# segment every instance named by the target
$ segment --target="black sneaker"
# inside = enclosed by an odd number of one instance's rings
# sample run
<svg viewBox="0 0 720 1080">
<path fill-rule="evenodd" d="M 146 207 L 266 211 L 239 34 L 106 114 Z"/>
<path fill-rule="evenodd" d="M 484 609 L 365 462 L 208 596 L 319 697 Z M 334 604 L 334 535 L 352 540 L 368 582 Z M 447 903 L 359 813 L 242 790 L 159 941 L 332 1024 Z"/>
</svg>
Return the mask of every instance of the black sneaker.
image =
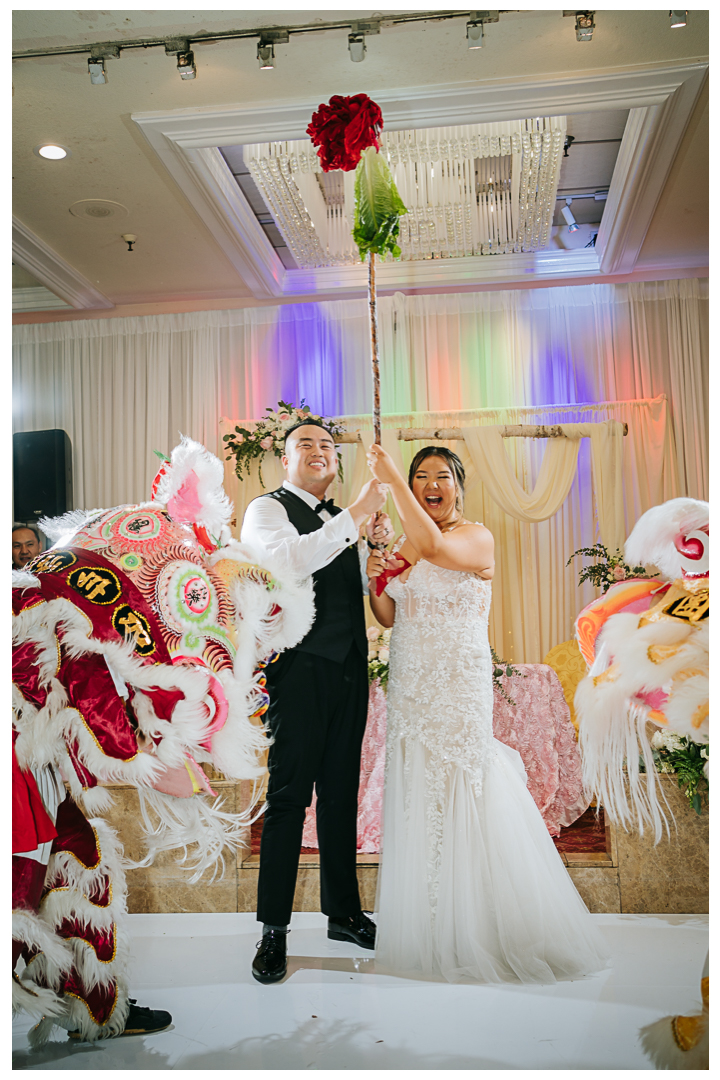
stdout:
<svg viewBox="0 0 720 1080">
<path fill-rule="evenodd" d="M 153 1034 L 168 1028 L 172 1022 L 171 1014 L 163 1010 L 155 1010 L 137 1006 L 136 999 L 129 999 L 130 1005 L 124 1029 L 111 1037 L 116 1038 L 127 1036 Z M 80 1031 L 69 1031 L 68 1034 L 71 1039 L 81 1040 L 85 1038 Z"/>
<path fill-rule="evenodd" d="M 271 983 L 281 980 L 287 972 L 287 930 L 267 930 L 257 946 L 257 952 L 252 965 L 252 973 L 255 979 L 262 983 Z"/>
<path fill-rule="evenodd" d="M 328 918 L 328 938 L 341 941 L 349 941 L 368 949 L 374 949 L 375 945 L 376 925 L 368 918 L 366 913 L 362 912 L 357 915 L 339 918 Z"/>
</svg>

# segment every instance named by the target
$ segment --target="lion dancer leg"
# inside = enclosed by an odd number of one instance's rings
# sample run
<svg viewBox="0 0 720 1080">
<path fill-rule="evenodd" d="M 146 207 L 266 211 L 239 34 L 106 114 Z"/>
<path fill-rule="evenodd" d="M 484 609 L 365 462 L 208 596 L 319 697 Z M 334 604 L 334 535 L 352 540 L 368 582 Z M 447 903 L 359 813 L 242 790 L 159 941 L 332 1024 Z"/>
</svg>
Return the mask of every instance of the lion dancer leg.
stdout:
<svg viewBox="0 0 720 1080">
<path fill-rule="evenodd" d="M 88 821 L 69 796 L 58 805 L 55 823 L 57 834 L 51 846 L 46 867 L 33 858 L 14 856 L 14 908 L 22 936 L 14 945 L 15 953 L 22 953 L 26 966 L 20 981 L 21 988 L 43 1000 L 42 1018 L 29 1037 L 34 1046 L 46 1041 L 54 1024 L 69 1030 L 72 1035 L 92 1041 L 124 1033 L 129 1005 L 124 975 L 129 947 L 121 926 L 125 908 L 126 889 L 118 841 L 102 820 Z M 48 1001 L 48 992 L 54 992 L 55 1001 Z M 27 1009 L 37 1016 L 38 1008 Z"/>
</svg>

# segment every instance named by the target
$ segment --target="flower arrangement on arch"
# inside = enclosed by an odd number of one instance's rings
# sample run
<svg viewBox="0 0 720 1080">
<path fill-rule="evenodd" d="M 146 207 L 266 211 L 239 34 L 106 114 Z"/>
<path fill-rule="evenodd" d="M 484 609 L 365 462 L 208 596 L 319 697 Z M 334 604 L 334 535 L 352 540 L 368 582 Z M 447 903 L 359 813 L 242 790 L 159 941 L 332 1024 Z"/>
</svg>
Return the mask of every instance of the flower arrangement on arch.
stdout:
<svg viewBox="0 0 720 1080">
<path fill-rule="evenodd" d="M 243 480 L 243 474 L 250 476 L 252 463 L 256 461 L 260 483 L 264 487 L 261 468 L 264 455 L 271 453 L 279 458 L 283 455 L 286 435 L 289 429 L 303 420 L 311 419 L 320 422 L 336 438 L 345 431 L 344 426 L 331 419 L 312 413 L 303 398 L 297 408 L 290 402 L 279 401 L 277 411 L 269 407 L 253 429 L 236 425 L 234 432 L 223 436 L 228 452 L 226 460 L 235 459 L 235 472 L 239 479 Z M 338 451 L 338 478 L 343 481 L 342 461 Z"/>
<path fill-rule="evenodd" d="M 581 585 L 588 580 L 597 588 L 601 588 L 604 594 L 613 585 L 620 581 L 633 578 L 652 578 L 658 575 L 648 574 L 644 566 L 630 567 L 618 549 L 614 555 L 610 556 L 606 547 L 600 542 L 591 547 L 578 549 L 571 555 L 566 564 L 567 567 L 576 556 L 590 556 L 596 561 L 592 564 L 581 568 L 578 584 Z"/>
</svg>

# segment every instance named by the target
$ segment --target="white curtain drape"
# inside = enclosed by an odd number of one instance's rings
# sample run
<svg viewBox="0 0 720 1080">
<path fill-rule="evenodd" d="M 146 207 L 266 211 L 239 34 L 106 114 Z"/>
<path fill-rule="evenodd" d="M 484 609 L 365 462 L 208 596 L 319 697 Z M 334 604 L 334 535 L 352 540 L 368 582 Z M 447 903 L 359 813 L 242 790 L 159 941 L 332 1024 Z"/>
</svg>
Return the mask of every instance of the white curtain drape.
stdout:
<svg viewBox="0 0 720 1080">
<path fill-rule="evenodd" d="M 592 423 L 609 418 L 628 422 L 631 433 L 623 440 L 624 526 L 627 531 L 644 509 L 676 494 L 707 498 L 707 281 L 697 279 L 625 285 L 599 285 L 447 295 L 381 297 L 378 302 L 383 410 L 395 426 L 454 426 L 515 423 Z M 282 399 L 298 403 L 303 396 L 314 411 L 333 416 L 356 416 L 357 426 L 368 427 L 371 398 L 367 306 L 362 299 L 230 311 L 22 325 L 14 328 L 14 431 L 62 428 L 71 436 L 76 505 L 91 508 L 147 499 L 157 462 L 152 450 L 169 451 L 182 431 L 224 456 L 222 434 L 239 419 L 256 417 Z M 608 495 L 592 487 L 589 439 L 581 440 L 577 473 L 567 499 L 554 517 L 534 525 L 508 518 L 477 480 L 468 496 L 477 519 L 489 524 L 515 578 L 499 565 L 493 609 L 495 647 L 509 659 L 532 661 L 570 634 L 574 614 L 593 594 L 575 589 L 576 573 L 563 565 L 572 551 L 600 539 L 599 522 Z M 537 481 L 544 444 L 515 438 L 504 447 L 523 490 L 530 492 Z M 347 485 L 361 480 L 365 462 L 355 446 L 343 450 Z M 228 462 L 226 474 L 239 517 L 252 485 L 238 482 Z M 276 461 L 263 470 L 269 488 L 277 483 Z M 403 444 L 397 449 L 406 465 L 417 446 Z M 471 485 L 474 467 L 464 447 Z"/>
<path fill-rule="evenodd" d="M 382 443 L 406 472 L 422 442 L 398 442 L 395 437 L 396 428 L 463 427 L 465 436 L 476 426 L 495 428 L 508 424 L 560 424 L 571 431 L 574 423 L 586 437 L 579 441 L 576 471 L 567 496 L 553 516 L 532 524 L 506 513 L 481 478 L 464 440 L 441 443 L 458 453 L 466 469 L 465 516 L 483 523 L 494 533 L 496 551 L 496 566 L 490 622 L 491 640 L 501 655 L 516 662 L 539 662 L 554 645 L 570 637 L 577 612 L 596 595 L 591 585 L 577 586 L 579 561 L 565 566 L 572 552 L 602 540 L 611 551 L 622 545 L 633 524 L 645 510 L 678 494 L 676 455 L 665 396 L 643 401 L 602 403 L 590 406 L 550 406 L 545 409 L 517 409 L 401 414 L 386 417 Z M 537 487 L 547 444 L 566 440 L 506 439 L 501 450 L 510 461 L 516 481 L 528 492 Z M 347 464 L 345 484 L 335 486 L 334 496 L 345 506 L 354 498 L 368 475 L 363 468 L 364 449 L 347 444 L 342 449 Z M 623 442 L 622 455 L 612 453 L 600 469 L 593 459 L 592 434 L 609 422 L 610 439 Z M 609 494 L 598 489 L 594 476 L 615 476 L 610 502 L 620 538 L 612 547 L 600 525 Z M 361 430 L 365 443 L 371 442 L 371 418 L 367 416 L 346 417 L 347 430 Z M 397 532 L 402 527 L 391 503 L 390 509 Z M 621 423 L 628 423 L 628 437 L 619 434 Z M 621 466 L 620 482 L 613 471 Z"/>
</svg>

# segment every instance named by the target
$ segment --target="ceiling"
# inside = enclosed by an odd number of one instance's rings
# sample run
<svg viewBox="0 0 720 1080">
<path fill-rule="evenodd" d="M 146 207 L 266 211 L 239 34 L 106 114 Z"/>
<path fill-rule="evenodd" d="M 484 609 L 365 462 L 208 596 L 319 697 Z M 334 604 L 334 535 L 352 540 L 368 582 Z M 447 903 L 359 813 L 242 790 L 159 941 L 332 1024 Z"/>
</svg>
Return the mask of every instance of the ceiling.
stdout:
<svg viewBox="0 0 720 1080">
<path fill-rule="evenodd" d="M 708 96 L 704 78 L 708 49 L 708 12 L 692 11 L 684 29 L 670 30 L 667 11 L 598 11 L 592 42 L 577 43 L 572 18 L 544 10 L 501 13 L 499 23 L 486 25 L 484 49 L 467 50 L 464 17 L 384 26 L 378 36 L 368 36 L 364 63 L 350 63 L 346 28 L 291 35 L 288 43 L 275 46 L 275 70 L 261 72 L 256 58 L 257 37 L 193 44 L 198 78 L 184 82 L 162 46 L 122 50 L 119 59 L 106 59 L 107 85 L 90 85 L 86 53 L 18 59 L 13 62 L 15 264 L 12 284 L 23 307 L 14 319 L 28 321 L 242 306 L 361 294 L 363 276 L 348 266 L 332 276 L 286 269 L 224 163 L 234 194 L 219 171 L 220 150 L 244 142 L 301 137 L 314 107 L 334 94 L 369 93 L 383 108 L 387 130 L 435 126 L 439 109 L 445 123 L 565 114 L 573 142 L 561 167 L 558 194 L 611 188 L 607 202 L 573 201 L 573 213 L 584 229 L 573 238 L 556 210 L 548 257 L 529 267 L 514 256 L 473 256 L 449 268 L 424 266 L 414 277 L 384 265 L 380 291 L 515 287 L 558 282 L 663 277 L 702 273 L 708 262 Z M 372 11 L 120 11 L 14 11 L 13 53 L 82 44 L 195 34 L 379 17 Z M 86 199 L 120 204 L 110 217 L 76 216 L 69 208 Z M 47 140 L 58 142 L 71 152 L 64 161 L 43 161 L 32 150 Z M 584 251 L 603 215 L 596 255 Z M 137 235 L 132 253 L 120 234 Z M 553 113 L 534 110 L 551 101 Z"/>
</svg>

